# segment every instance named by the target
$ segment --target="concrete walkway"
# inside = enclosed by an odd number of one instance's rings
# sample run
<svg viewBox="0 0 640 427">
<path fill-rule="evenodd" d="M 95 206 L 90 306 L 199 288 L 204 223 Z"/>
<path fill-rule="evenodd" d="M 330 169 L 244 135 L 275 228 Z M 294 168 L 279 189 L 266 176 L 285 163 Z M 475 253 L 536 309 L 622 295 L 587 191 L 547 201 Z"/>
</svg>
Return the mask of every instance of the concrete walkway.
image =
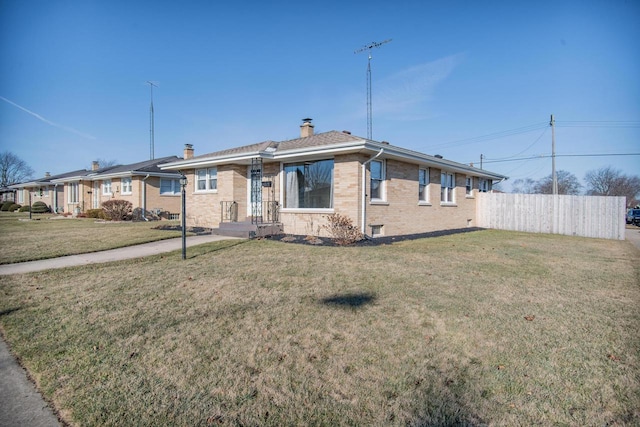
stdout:
<svg viewBox="0 0 640 427">
<path fill-rule="evenodd" d="M 116 261 L 144 257 L 181 249 L 181 238 L 174 238 L 165 240 L 127 247 L 98 252 L 76 255 L 67 256 L 50 259 L 12 264 L 0 265 L 0 275 L 22 274 L 53 269 Z M 205 235 L 190 236 L 186 238 L 187 247 L 220 240 L 236 239 L 237 238 L 209 234 Z"/>
<path fill-rule="evenodd" d="M 4 340 L 0 335 L 0 427 L 20 427 L 24 426 L 37 427 L 62 426 L 51 409 L 27 377 L 25 370 L 20 366 L 10 352 Z M 34 272 L 52 269 L 77 266 L 136 258 L 174 251 L 182 248 L 181 238 L 176 238 L 128 247 L 87 254 L 68 256 L 53 259 L 4 265 L 0 265 L 0 275 L 18 274 Z M 236 238 L 213 235 L 188 236 L 186 242 L 188 247 L 210 242 Z"/>
</svg>

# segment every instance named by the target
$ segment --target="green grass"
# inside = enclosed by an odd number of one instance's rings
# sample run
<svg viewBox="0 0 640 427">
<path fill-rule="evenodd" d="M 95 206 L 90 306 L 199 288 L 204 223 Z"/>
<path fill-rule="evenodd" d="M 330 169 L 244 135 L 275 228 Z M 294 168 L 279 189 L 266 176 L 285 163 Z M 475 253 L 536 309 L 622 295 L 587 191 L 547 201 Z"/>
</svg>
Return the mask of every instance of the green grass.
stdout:
<svg viewBox="0 0 640 427">
<path fill-rule="evenodd" d="M 270 241 L 224 241 L 192 248 L 185 262 L 177 253 L 123 262 L 1 278 L 0 323 L 6 338 L 45 395 L 70 425 L 400 425 L 594 425 L 639 426 L 640 378 L 640 252 L 627 242 L 493 231 L 483 231 L 374 247 L 338 248 L 303 246 Z"/>
<path fill-rule="evenodd" d="M 146 222 L 103 222 L 93 219 L 52 219 L 54 215 L 32 215 L 33 219 L 29 220 L 29 213 L 13 213 L 1 212 L 0 217 L 0 264 L 4 264 L 36 260 L 98 251 L 128 246 L 180 236 L 180 231 L 172 231 L 154 230 L 159 225 L 173 224 L 178 225 L 178 221 Z"/>
</svg>

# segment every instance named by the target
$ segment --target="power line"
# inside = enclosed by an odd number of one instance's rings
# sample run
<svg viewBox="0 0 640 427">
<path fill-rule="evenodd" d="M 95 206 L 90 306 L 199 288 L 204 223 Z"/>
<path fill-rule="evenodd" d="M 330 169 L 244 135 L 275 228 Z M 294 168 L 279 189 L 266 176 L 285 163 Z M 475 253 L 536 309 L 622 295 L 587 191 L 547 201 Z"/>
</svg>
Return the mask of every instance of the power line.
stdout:
<svg viewBox="0 0 640 427">
<path fill-rule="evenodd" d="M 435 145 L 427 148 L 431 149 L 445 147 L 450 147 L 456 145 L 465 145 L 480 142 L 490 141 L 489 140 L 502 138 L 519 134 L 525 133 L 548 128 L 548 122 L 539 122 L 536 123 L 517 128 L 492 133 L 475 137 L 457 140 Z"/>
<path fill-rule="evenodd" d="M 621 156 L 640 156 L 640 153 L 598 153 L 596 154 L 556 154 L 555 157 L 598 157 Z M 553 156 L 546 154 L 542 154 L 542 155 L 526 157 L 522 158 L 508 159 L 485 160 L 484 163 L 495 163 L 515 161 L 529 160 L 536 159 L 550 158 Z"/>
</svg>

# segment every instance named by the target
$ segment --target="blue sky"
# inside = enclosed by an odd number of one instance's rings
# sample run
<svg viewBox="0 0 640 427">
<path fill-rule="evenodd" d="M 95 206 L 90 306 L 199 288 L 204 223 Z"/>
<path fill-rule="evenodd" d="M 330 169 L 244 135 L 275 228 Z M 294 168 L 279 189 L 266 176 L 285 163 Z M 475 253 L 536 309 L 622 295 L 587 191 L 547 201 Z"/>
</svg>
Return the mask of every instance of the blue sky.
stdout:
<svg viewBox="0 0 640 427">
<path fill-rule="evenodd" d="M 223 2 L 0 0 L 0 151 L 9 150 L 28 162 L 38 177 L 88 167 L 95 158 L 130 163 L 149 159 L 149 80 L 154 81 L 155 157 L 181 155 L 184 143 L 194 144 L 196 155 L 260 141 L 296 138 L 303 117 L 313 117 L 317 132 L 342 129 L 366 137 L 366 53 L 353 53 L 370 42 L 392 41 L 373 51 L 373 138 L 464 163 L 479 163 L 481 153 L 486 160 L 485 168 L 511 177 L 538 179 L 551 173 L 551 147 L 550 113 L 556 117 L 556 167 L 574 173 L 580 180 L 588 170 L 611 165 L 628 174 L 640 174 L 640 156 L 569 157 L 565 155 L 640 153 L 640 0 L 434 2 L 430 1 Z M 491 163 L 492 159 L 535 157 L 534 159 Z"/>
</svg>

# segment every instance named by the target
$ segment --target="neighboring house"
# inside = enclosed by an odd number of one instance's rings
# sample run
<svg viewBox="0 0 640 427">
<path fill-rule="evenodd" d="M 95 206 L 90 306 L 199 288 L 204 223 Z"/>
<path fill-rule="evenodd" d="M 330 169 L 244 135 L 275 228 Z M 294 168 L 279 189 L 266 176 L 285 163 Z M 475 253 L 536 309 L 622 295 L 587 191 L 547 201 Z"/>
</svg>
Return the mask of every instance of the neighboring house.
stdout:
<svg viewBox="0 0 640 427">
<path fill-rule="evenodd" d="M 53 176 L 48 172 L 41 178 L 35 180 L 17 184 L 10 186 L 15 192 L 15 202 L 21 205 L 28 205 L 37 201 L 41 201 L 48 205 L 53 212 L 64 212 L 64 201 L 63 190 L 64 186 L 58 183 L 54 183 L 53 180 L 62 180 L 72 176 L 76 176 L 88 173 L 85 169 L 75 171 Z"/>
<path fill-rule="evenodd" d="M 471 226 L 475 224 L 476 212 L 475 193 L 491 190 L 494 182 L 504 180 L 505 176 L 430 155 L 337 131 L 314 134 L 311 119 L 304 119 L 300 138 L 279 142 L 269 141 L 193 157 L 192 145 L 186 145 L 184 159 L 162 165 L 160 169 L 184 173 L 188 180 L 186 220 L 189 226 L 217 228 L 234 221 L 272 222 L 277 223 L 283 233 L 326 235 L 327 214 L 337 213 L 348 216 L 361 231 L 372 236 L 409 234 Z"/>
<path fill-rule="evenodd" d="M 180 196 L 179 173 L 162 171 L 158 166 L 164 163 L 179 161 L 179 157 L 171 156 L 127 165 L 119 165 L 100 168 L 98 162 L 93 162 L 91 171 L 84 171 L 74 175 L 68 174 L 63 178 L 51 180 L 56 184 L 64 187 L 63 206 L 65 212 L 79 213 L 91 209 L 97 209 L 106 201 L 114 199 L 126 200 L 132 203 L 133 208 L 141 208 L 146 211 L 159 212 L 167 212 L 171 214 L 180 214 Z"/>
<path fill-rule="evenodd" d="M 22 205 L 40 201 L 50 206 L 53 212 L 70 212 L 75 214 L 82 213 L 89 209 L 100 208 L 103 202 L 114 199 L 131 201 L 133 208 L 140 208 L 154 212 L 167 212 L 176 216 L 180 211 L 180 173 L 163 171 L 158 166 L 164 163 L 179 161 L 179 157 L 171 156 L 127 165 L 120 165 L 100 168 L 98 162 L 93 162 L 91 170 L 84 169 L 53 176 L 47 174 L 40 179 L 10 186 L 11 189 L 16 191 L 16 202 Z"/>
</svg>

